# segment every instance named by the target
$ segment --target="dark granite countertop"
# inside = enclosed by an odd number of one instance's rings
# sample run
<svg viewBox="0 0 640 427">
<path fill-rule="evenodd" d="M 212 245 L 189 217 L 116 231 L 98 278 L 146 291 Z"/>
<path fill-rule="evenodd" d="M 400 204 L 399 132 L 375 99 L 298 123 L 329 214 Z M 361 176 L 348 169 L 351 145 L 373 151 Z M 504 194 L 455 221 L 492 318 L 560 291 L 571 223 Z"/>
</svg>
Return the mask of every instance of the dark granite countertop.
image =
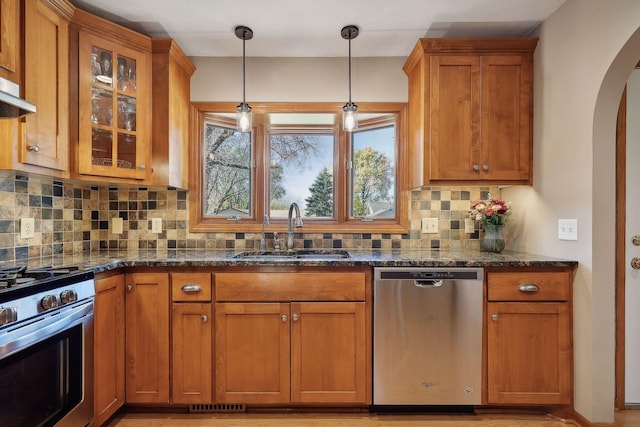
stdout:
<svg viewBox="0 0 640 427">
<path fill-rule="evenodd" d="M 549 257 L 519 252 L 506 251 L 500 254 L 489 253 L 476 250 L 381 250 L 343 249 L 349 252 L 350 257 L 341 259 L 281 259 L 245 259 L 233 258 L 242 250 L 197 250 L 166 250 L 129 252 L 125 251 L 105 251 L 72 255 L 57 255 L 30 260 L 26 263 L 32 268 L 46 265 L 61 266 L 75 265 L 85 269 L 92 270 L 96 273 L 124 267 L 157 267 L 161 266 L 174 267 L 241 266 L 342 266 L 407 267 L 577 267 L 577 261 Z M 6 266 L 24 264 L 23 260 L 13 263 L 1 263 Z"/>
</svg>

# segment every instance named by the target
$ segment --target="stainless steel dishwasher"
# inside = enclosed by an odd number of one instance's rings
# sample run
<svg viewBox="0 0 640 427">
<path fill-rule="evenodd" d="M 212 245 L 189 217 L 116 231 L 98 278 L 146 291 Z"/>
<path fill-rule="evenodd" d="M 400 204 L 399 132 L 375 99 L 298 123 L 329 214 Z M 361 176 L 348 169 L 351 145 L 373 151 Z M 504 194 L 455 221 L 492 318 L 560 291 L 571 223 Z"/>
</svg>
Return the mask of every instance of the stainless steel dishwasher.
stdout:
<svg viewBox="0 0 640 427">
<path fill-rule="evenodd" d="M 374 294 L 373 405 L 435 405 L 440 406 L 477 405 L 481 403 L 483 270 L 479 268 L 415 268 L 382 267 L 374 269 Z"/>
</svg>

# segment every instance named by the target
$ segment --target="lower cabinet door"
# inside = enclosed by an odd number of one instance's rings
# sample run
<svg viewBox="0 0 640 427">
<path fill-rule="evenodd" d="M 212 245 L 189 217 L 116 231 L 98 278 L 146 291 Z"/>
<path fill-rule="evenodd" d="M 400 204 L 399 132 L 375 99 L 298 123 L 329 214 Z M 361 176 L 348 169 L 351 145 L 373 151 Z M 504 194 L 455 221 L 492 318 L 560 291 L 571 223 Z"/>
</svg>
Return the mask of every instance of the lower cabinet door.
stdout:
<svg viewBox="0 0 640 427">
<path fill-rule="evenodd" d="M 178 404 L 204 404 L 212 402 L 212 332 L 211 303 L 179 303 L 172 306 L 172 402 Z"/>
<path fill-rule="evenodd" d="M 269 404 L 290 403 L 290 340 L 289 303 L 217 303 L 215 307 L 215 350 L 216 358 L 215 362 L 216 402 L 222 403 Z"/>
<path fill-rule="evenodd" d="M 125 313 L 124 309 L 125 287 L 124 274 L 102 278 L 97 278 L 95 282 L 94 323 L 94 421 L 96 426 L 103 425 L 125 402 L 125 334 L 124 325 Z"/>
<path fill-rule="evenodd" d="M 549 303 L 545 302 L 519 303 L 501 302 L 487 304 L 487 354 L 488 358 L 487 399 L 489 404 L 570 404 L 572 376 L 571 365 L 571 333 L 568 303 Z"/>
<path fill-rule="evenodd" d="M 291 303 L 291 348 L 292 358 L 291 379 L 292 389 L 291 400 L 295 403 L 371 403 L 366 394 L 367 386 L 367 361 L 365 307 L 365 302 L 311 302 L 307 303 Z"/>
</svg>

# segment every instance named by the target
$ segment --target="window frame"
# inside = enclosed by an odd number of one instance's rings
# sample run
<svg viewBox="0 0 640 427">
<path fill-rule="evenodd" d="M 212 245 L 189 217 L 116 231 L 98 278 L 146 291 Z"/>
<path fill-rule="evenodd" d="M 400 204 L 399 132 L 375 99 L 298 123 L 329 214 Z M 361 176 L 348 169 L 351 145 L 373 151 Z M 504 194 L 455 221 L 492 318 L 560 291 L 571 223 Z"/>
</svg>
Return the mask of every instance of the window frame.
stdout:
<svg viewBox="0 0 640 427">
<path fill-rule="evenodd" d="M 269 125 L 266 121 L 269 113 L 315 113 L 334 114 L 337 136 L 334 147 L 334 177 L 335 199 L 334 219 L 304 217 L 304 227 L 295 231 L 299 233 L 337 233 L 346 234 L 369 233 L 407 233 L 409 224 L 408 211 L 409 205 L 408 170 L 407 103 L 359 103 L 359 114 L 387 114 L 394 116 L 359 121 L 359 131 L 395 121 L 396 133 L 396 173 L 395 182 L 396 214 L 394 218 L 350 218 L 350 211 L 351 171 L 346 167 L 352 159 L 350 135 L 341 129 L 342 103 L 251 103 L 254 114 L 252 134 L 252 199 L 254 203 L 253 215 L 232 220 L 226 217 L 206 217 L 203 213 L 203 181 L 204 171 L 202 166 L 204 126 L 211 114 L 221 113 L 232 114 L 236 108 L 236 103 L 220 103 L 196 102 L 191 104 L 191 128 L 189 174 L 189 231 L 194 233 L 205 232 L 261 232 L 269 191 L 264 185 L 269 169 L 266 156 L 269 145 L 265 138 L 268 134 L 267 127 L 307 132 L 302 126 Z M 281 232 L 287 229 L 286 219 L 270 218 L 269 232 Z"/>
</svg>

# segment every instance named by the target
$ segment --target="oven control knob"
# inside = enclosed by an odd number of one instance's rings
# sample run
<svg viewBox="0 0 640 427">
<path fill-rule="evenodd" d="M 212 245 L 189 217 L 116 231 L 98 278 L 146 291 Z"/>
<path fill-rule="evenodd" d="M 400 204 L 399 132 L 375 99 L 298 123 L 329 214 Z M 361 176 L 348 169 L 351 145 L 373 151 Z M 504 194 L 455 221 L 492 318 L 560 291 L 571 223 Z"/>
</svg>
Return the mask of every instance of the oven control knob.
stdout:
<svg viewBox="0 0 640 427">
<path fill-rule="evenodd" d="M 14 307 L 8 307 L 6 308 L 0 308 L 0 325 L 3 325 L 17 321 L 17 309 Z"/>
<path fill-rule="evenodd" d="M 57 296 L 55 295 L 46 295 L 41 301 L 41 307 L 46 310 L 58 307 L 59 305 L 59 300 Z"/>
<path fill-rule="evenodd" d="M 66 304 L 72 302 L 77 301 L 77 294 L 74 290 L 70 289 L 66 290 L 64 290 L 60 295 L 60 301 L 62 304 Z"/>
</svg>

